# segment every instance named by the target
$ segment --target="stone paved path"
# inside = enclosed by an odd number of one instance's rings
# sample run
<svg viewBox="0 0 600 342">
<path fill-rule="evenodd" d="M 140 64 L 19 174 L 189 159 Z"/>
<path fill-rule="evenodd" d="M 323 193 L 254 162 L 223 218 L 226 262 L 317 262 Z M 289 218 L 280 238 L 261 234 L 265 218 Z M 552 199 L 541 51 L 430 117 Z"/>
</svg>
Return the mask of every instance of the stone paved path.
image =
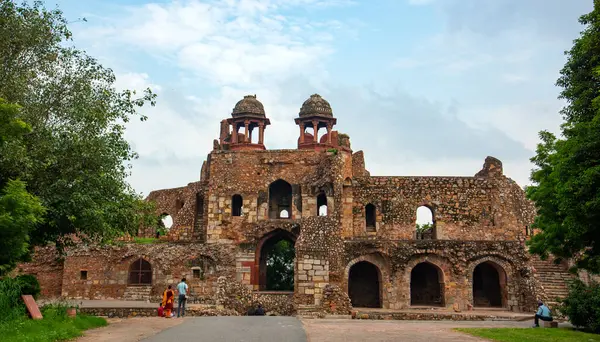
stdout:
<svg viewBox="0 0 600 342">
<path fill-rule="evenodd" d="M 167 330 L 142 341 L 149 342 L 160 342 L 169 341 L 186 342 L 190 341 L 223 342 L 268 342 L 272 341 L 299 342 L 303 342 L 307 341 L 306 336 L 301 322 L 297 319 L 293 317 L 275 317 L 242 316 L 240 317 L 201 317 L 187 318 L 185 322 L 173 328 Z"/>
<path fill-rule="evenodd" d="M 243 317 L 192 317 L 183 319 L 145 318 L 137 318 L 110 320 L 112 324 L 108 327 L 90 331 L 77 342 L 115 341 L 126 342 L 143 341 L 147 342 L 170 341 L 184 342 L 191 341 L 238 342 L 269 341 L 301 342 L 358 342 L 367 341 L 371 342 L 398 341 L 425 342 L 442 341 L 454 342 L 465 341 L 486 341 L 481 339 L 453 331 L 452 328 L 465 327 L 505 327 L 528 328 L 533 322 L 487 321 L 472 322 L 466 321 L 394 321 L 331 319 L 309 319 L 299 320 L 293 317 Z"/>
</svg>

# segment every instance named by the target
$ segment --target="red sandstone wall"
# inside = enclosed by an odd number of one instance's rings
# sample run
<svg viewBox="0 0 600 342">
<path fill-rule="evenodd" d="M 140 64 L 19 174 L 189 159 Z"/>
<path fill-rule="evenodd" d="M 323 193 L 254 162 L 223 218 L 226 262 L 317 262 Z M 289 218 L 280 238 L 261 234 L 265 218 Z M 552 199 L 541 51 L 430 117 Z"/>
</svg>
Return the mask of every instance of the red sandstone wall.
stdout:
<svg viewBox="0 0 600 342">
<path fill-rule="evenodd" d="M 40 248 L 36 248 L 31 262 L 18 265 L 16 271 L 17 274 L 30 274 L 36 276 L 41 286 L 41 296 L 45 298 L 51 298 L 58 297 L 61 295 L 63 272 L 63 262 L 59 255 L 54 247 L 44 247 Z"/>
</svg>

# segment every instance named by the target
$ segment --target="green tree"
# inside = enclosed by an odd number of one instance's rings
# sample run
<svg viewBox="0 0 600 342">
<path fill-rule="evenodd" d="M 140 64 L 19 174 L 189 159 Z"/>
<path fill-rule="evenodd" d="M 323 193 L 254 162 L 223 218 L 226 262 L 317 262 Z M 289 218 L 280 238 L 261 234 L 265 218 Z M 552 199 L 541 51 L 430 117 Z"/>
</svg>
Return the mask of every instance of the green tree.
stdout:
<svg viewBox="0 0 600 342">
<path fill-rule="evenodd" d="M 556 84 L 563 88 L 560 97 L 568 102 L 562 111 L 564 122 L 561 128 L 563 138 L 559 138 L 546 131 L 540 132 L 541 143 L 537 147 L 536 156 L 531 159 L 536 166 L 531 175 L 534 185 L 527 188 L 527 196 L 536 203 L 537 213 L 533 227 L 541 230 L 529 243 L 531 252 L 546 258 L 550 252 L 557 259 L 573 258 L 576 262 L 576 267 L 596 272 L 600 272 L 600 20 L 600 0 L 594 0 L 594 11 L 580 17 L 580 23 L 586 26 L 580 37 L 574 41 L 572 49 L 566 52 L 568 59 Z"/>
<path fill-rule="evenodd" d="M 29 234 L 38 224 L 42 223 L 45 210 L 38 198 L 28 193 L 24 182 L 16 180 L 1 181 L 4 185 L 0 195 L 0 275 L 12 269 L 17 262 L 26 260 L 29 250 Z M 19 118 L 19 107 L 11 104 L 0 98 L 0 149 L 6 146 L 12 146 L 14 151 L 22 151 L 22 137 L 31 131 L 30 127 Z"/>
<path fill-rule="evenodd" d="M 67 26 L 67 21 L 60 10 L 47 10 L 40 1 L 18 5 L 12 0 L 0 0 L 0 97 L 21 106 L 20 118 L 30 125 L 31 132 L 23 136 L 21 144 L 7 144 L 0 148 L 0 188 L 10 179 L 20 179 L 26 183 L 28 192 L 40 198 L 47 211 L 45 221 L 31 231 L 32 243 L 56 241 L 60 244 L 70 241 L 63 238 L 76 234 L 82 237 L 104 241 L 127 232 L 135 233 L 141 224 L 156 225 L 156 217 L 150 214 L 152 209 L 133 190 L 126 181 L 131 169 L 130 161 L 137 157 L 124 137 L 125 124 L 133 118 L 147 119 L 138 113 L 138 109 L 148 103 L 154 106 L 155 96 L 149 89 L 139 95 L 132 91 L 118 91 L 114 86 L 115 74 L 93 58 L 71 46 L 71 34 Z"/>
<path fill-rule="evenodd" d="M 294 266 L 295 250 L 292 242 L 287 240 L 282 240 L 277 242 L 268 253 L 266 262 L 267 268 L 267 290 L 282 291 L 294 291 Z"/>
</svg>

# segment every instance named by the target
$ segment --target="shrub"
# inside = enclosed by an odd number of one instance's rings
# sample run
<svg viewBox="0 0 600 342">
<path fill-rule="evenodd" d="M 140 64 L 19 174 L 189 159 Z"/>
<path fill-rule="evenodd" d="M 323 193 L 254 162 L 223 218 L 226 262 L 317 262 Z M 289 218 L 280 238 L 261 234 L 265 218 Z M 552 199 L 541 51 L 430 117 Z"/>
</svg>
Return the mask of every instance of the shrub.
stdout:
<svg viewBox="0 0 600 342">
<path fill-rule="evenodd" d="M 568 317 L 570 322 L 577 327 L 582 327 L 600 334 L 600 284 L 593 282 L 587 285 L 578 279 L 572 282 L 569 286 L 569 294 L 562 302 L 558 310 Z"/>
<path fill-rule="evenodd" d="M 23 302 L 20 297 L 21 291 L 21 287 L 19 281 L 14 278 L 6 277 L 0 280 L 0 312 L 2 313 L 0 316 L 0 322 L 6 322 L 22 316 L 25 314 L 25 307 Z"/>
<path fill-rule="evenodd" d="M 36 277 L 32 275 L 27 274 L 23 275 L 20 275 L 15 278 L 19 284 L 21 289 L 21 295 L 31 295 L 35 298 L 37 298 L 41 292 L 41 288 L 39 283 Z"/>
</svg>

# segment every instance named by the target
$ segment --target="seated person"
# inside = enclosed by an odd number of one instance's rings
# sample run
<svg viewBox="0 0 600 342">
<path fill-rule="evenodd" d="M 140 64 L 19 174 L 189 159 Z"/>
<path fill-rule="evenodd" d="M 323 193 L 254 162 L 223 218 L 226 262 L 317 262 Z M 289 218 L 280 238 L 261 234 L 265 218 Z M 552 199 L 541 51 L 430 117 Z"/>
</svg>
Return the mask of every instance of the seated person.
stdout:
<svg viewBox="0 0 600 342">
<path fill-rule="evenodd" d="M 544 305 L 542 301 L 538 301 L 538 310 L 536 314 L 534 319 L 534 323 L 533 327 L 539 327 L 539 321 L 540 319 L 544 321 L 553 321 L 550 310 L 547 306 Z"/>
</svg>

